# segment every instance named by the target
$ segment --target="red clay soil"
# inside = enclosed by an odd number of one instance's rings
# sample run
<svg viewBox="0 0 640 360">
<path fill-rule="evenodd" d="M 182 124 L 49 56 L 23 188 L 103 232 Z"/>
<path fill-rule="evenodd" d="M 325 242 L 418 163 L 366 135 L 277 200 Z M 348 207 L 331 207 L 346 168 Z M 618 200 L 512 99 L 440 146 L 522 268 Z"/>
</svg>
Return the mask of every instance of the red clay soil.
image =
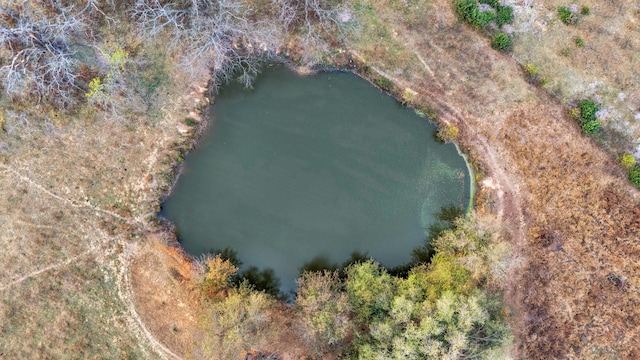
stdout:
<svg viewBox="0 0 640 360">
<path fill-rule="evenodd" d="M 133 290 L 135 307 L 145 325 L 157 340 L 170 349 L 178 356 L 187 356 L 193 348 L 198 328 L 197 322 L 200 311 L 199 294 L 192 287 L 193 265 L 183 254 L 179 248 L 162 245 L 153 235 L 149 235 L 146 240 L 136 251 L 131 262 L 129 269 Z"/>
</svg>

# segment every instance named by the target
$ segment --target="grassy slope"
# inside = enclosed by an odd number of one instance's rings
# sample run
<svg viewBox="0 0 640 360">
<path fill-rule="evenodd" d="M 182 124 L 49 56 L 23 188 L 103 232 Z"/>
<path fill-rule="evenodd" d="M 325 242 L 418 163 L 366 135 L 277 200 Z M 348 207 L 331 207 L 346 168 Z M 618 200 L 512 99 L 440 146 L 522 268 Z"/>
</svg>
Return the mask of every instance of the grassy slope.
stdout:
<svg viewBox="0 0 640 360">
<path fill-rule="evenodd" d="M 127 272 L 131 254 L 135 252 L 150 215 L 155 213 L 161 192 L 170 182 L 162 175 L 170 172 L 177 144 L 183 141 L 176 128 L 196 106 L 195 99 L 200 97 L 197 87 L 184 81 L 185 76 L 163 72 L 163 57 L 155 49 L 161 48 L 152 44 L 147 48 L 137 47 L 135 61 L 126 65 L 136 97 L 126 100 L 138 104 L 114 120 L 109 113 L 103 114 L 88 110 L 73 114 L 55 112 L 40 106 L 30 106 L 21 117 L 14 104 L 2 103 L 3 130 L 0 134 L 0 208 L 7 210 L 1 214 L 0 244 L 6 257 L 0 272 L 0 354 L 7 358 L 156 358 L 160 347 L 151 340 L 134 313 Z M 120 40 L 118 46 L 132 45 Z M 156 111 L 149 111 L 146 102 Z"/>
<path fill-rule="evenodd" d="M 2 299 L 0 314 L 3 334 L 0 341 L 0 352 L 10 358 L 34 357 L 59 358 L 79 353 L 86 357 L 101 356 L 124 357 L 141 353 L 134 334 L 129 332 L 125 323 L 124 305 L 118 302 L 115 271 L 107 264 L 113 261 L 112 246 L 124 240 L 119 231 L 109 233 L 103 225 L 105 221 L 110 222 L 110 216 L 97 213 L 92 205 L 85 205 L 86 197 L 97 200 L 103 194 L 92 192 L 87 184 L 101 182 L 95 169 L 103 166 L 99 160 L 88 161 L 86 153 L 75 151 L 76 146 L 91 146 L 92 140 L 79 138 L 72 139 L 61 131 L 58 138 L 42 137 L 34 131 L 33 142 L 25 140 L 11 147 L 12 154 L 0 165 L 3 194 L 1 207 L 8 210 L 7 220 L 0 234 L 0 242 L 7 257 L 1 273 Z M 118 226 L 114 223 L 105 226 Z"/>
<path fill-rule="evenodd" d="M 458 125 L 462 130 L 462 142 L 479 161 L 488 175 L 484 180 L 484 208 L 501 214 L 506 226 L 504 231 L 527 261 L 510 284 L 509 299 L 516 310 L 512 323 L 517 337 L 517 356 L 529 358 L 562 358 L 568 356 L 586 358 L 638 357 L 637 343 L 639 311 L 637 307 L 638 271 L 636 260 L 640 247 L 636 241 L 640 236 L 638 192 L 630 187 L 623 170 L 589 140 L 581 135 L 576 125 L 566 117 L 561 102 L 527 83 L 517 62 L 509 56 L 493 52 L 485 38 L 458 22 L 452 11 L 452 2 L 447 0 L 409 1 L 407 6 L 388 7 L 383 1 L 359 0 L 365 17 L 377 17 L 353 44 L 357 53 L 400 86 L 417 90 L 416 105 L 431 107 L 442 120 Z M 622 280 L 622 287 L 610 280 L 612 274 Z"/>
<path fill-rule="evenodd" d="M 614 152 L 631 152 L 635 146 L 639 157 L 640 119 L 640 76 L 637 69 L 640 64 L 640 14 L 636 3 L 621 1 L 576 2 L 580 6 L 588 6 L 591 14 L 579 17 L 577 25 L 565 25 L 559 19 L 556 8 L 571 3 L 555 0 L 546 0 L 529 4 L 514 2 L 516 21 L 514 25 L 514 58 L 521 64 L 532 64 L 540 69 L 541 75 L 549 79 L 545 89 L 554 95 L 560 102 L 570 102 L 587 97 L 596 99 L 607 112 L 602 119 L 606 130 L 601 136 L 601 143 Z M 582 39 L 584 46 L 576 46 L 576 39 Z"/>
</svg>

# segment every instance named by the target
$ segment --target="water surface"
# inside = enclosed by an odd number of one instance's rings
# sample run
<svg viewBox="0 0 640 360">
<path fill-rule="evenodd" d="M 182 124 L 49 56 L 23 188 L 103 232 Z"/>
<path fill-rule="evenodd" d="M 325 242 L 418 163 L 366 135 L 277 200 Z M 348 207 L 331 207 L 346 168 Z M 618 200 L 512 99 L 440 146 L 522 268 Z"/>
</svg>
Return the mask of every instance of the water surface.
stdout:
<svg viewBox="0 0 640 360">
<path fill-rule="evenodd" d="M 412 249 L 422 244 L 434 214 L 444 205 L 454 204 L 466 208 L 469 200 L 469 176 L 465 162 L 453 145 L 438 144 L 433 137 L 435 127 L 355 75 L 334 72 L 302 77 L 281 68 L 270 68 L 262 74 L 251 91 L 230 85 L 222 91 L 211 110 L 212 125 L 197 149 L 186 157 L 183 172 L 173 192 L 163 205 L 163 215 L 176 224 L 182 244 L 187 252 L 196 255 L 211 249 L 233 248 L 246 267 L 273 268 L 281 280 L 282 289 L 291 289 L 302 265 L 317 256 L 325 256 L 337 264 L 347 260 L 354 250 L 366 253 L 386 266 L 395 266 L 409 261 Z"/>
</svg>

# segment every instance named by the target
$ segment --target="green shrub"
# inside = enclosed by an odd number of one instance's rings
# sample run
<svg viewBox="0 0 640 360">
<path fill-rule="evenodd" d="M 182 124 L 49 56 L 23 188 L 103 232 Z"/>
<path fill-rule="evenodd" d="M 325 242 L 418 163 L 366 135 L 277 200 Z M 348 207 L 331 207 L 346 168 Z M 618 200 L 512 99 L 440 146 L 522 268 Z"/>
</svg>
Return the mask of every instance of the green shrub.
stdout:
<svg viewBox="0 0 640 360">
<path fill-rule="evenodd" d="M 438 140 L 444 142 L 449 142 L 453 141 L 458 137 L 459 133 L 459 128 L 456 126 L 452 124 L 446 124 L 441 126 L 440 126 L 436 134 L 437 141 Z"/>
<path fill-rule="evenodd" d="M 375 79 L 375 81 L 377 86 L 386 91 L 390 91 L 389 92 L 393 90 L 393 84 L 389 79 L 382 77 Z"/>
<path fill-rule="evenodd" d="M 482 11 L 478 10 L 473 21 L 471 23 L 474 27 L 479 28 L 484 27 L 490 23 L 495 19 L 495 15 L 493 12 L 489 11 Z"/>
<path fill-rule="evenodd" d="M 511 24 L 513 21 L 513 8 L 509 6 L 502 6 L 498 5 L 496 8 L 497 12 L 496 19 L 496 23 L 498 27 L 501 27 L 506 24 Z"/>
<path fill-rule="evenodd" d="M 561 6 L 557 8 L 557 10 L 558 14 L 562 22 L 567 25 L 573 25 L 577 23 L 577 16 L 568 8 L 564 6 Z"/>
<path fill-rule="evenodd" d="M 582 129 L 585 134 L 590 135 L 594 134 L 600 131 L 601 129 L 601 125 L 599 121 L 597 120 L 590 120 L 582 123 Z"/>
<path fill-rule="evenodd" d="M 576 46 L 580 47 L 584 47 L 584 43 L 583 39 L 582 39 L 578 37 L 578 38 L 575 39 Z"/>
<path fill-rule="evenodd" d="M 640 189 L 640 164 L 636 164 L 633 168 L 630 169 L 629 174 L 629 179 L 631 182 L 635 187 Z"/>
<path fill-rule="evenodd" d="M 590 8 L 587 6 L 582 6 L 581 11 L 580 9 L 580 14 L 585 16 L 590 14 Z"/>
<path fill-rule="evenodd" d="M 634 156 L 631 154 L 623 154 L 620 159 L 620 163 L 625 167 L 629 169 L 630 169 L 636 165 L 636 161 Z"/>
<path fill-rule="evenodd" d="M 190 117 L 188 117 L 185 119 L 185 123 L 186 125 L 191 127 L 197 125 L 198 122 L 194 119 Z"/>
<path fill-rule="evenodd" d="M 475 0 L 455 0 L 455 8 L 456 12 L 460 17 L 464 21 L 477 28 L 483 27 L 487 25 L 494 20 L 495 16 L 494 12 L 488 11 L 481 11 L 478 6 Z"/>
<path fill-rule="evenodd" d="M 578 105 L 580 112 L 580 116 L 583 122 L 594 120 L 596 120 L 596 114 L 599 110 L 599 105 L 592 100 L 581 100 Z"/>
<path fill-rule="evenodd" d="M 499 0 L 479 0 L 479 3 L 490 5 L 490 6 L 495 8 L 499 6 Z"/>
<path fill-rule="evenodd" d="M 511 40 L 507 34 L 503 33 L 497 33 L 493 38 L 492 43 L 492 47 L 497 50 L 502 51 L 506 51 L 510 50 L 511 46 Z"/>
</svg>

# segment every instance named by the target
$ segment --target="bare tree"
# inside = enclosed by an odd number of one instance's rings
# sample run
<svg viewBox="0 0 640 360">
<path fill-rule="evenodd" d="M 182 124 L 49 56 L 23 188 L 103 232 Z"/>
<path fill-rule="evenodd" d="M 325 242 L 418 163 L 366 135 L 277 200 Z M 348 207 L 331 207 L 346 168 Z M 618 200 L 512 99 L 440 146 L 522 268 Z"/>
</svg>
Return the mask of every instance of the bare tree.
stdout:
<svg viewBox="0 0 640 360">
<path fill-rule="evenodd" d="M 94 0 L 88 1 L 85 8 L 75 12 L 73 6 L 63 6 L 60 1 L 22 1 L 11 0 L 0 3 L 0 43 L 3 60 L 0 69 L 4 91 L 8 94 L 21 97 L 35 94 L 40 102 L 44 98 L 62 107 L 74 103 L 73 94 L 77 89 L 76 82 L 76 72 L 78 64 L 74 56 L 73 45 L 75 40 L 83 36 L 86 26 L 81 15 L 94 5 Z"/>
<path fill-rule="evenodd" d="M 313 58 L 327 53 L 331 47 L 331 43 L 338 37 L 342 36 L 344 30 L 351 19 L 350 13 L 342 0 L 272 0 L 272 2 L 277 9 L 278 20 L 288 32 L 298 31 L 304 52 L 304 57 L 306 62 L 313 62 L 318 60 Z"/>
<path fill-rule="evenodd" d="M 141 23 L 141 36 L 150 37 L 156 36 L 163 32 L 172 39 L 171 43 L 173 48 L 182 52 L 183 66 L 197 72 L 199 68 L 205 67 L 211 69 L 216 86 L 228 82 L 237 74 L 240 82 L 248 87 L 258 73 L 262 62 L 272 56 L 276 47 L 281 43 L 282 35 L 273 21 L 260 19 L 261 15 L 239 0 L 185 0 L 181 1 L 145 0 L 137 0 L 133 9 L 133 16 Z"/>
</svg>

